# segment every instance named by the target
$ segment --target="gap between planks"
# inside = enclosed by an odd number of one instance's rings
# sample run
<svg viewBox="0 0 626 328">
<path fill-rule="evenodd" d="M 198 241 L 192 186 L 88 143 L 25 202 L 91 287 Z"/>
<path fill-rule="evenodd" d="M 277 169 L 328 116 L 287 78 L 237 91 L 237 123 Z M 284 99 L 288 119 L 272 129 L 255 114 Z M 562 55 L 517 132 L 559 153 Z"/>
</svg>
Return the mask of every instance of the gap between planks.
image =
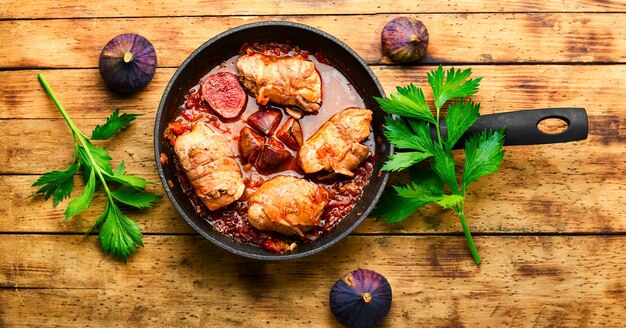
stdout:
<svg viewBox="0 0 626 328">
<path fill-rule="evenodd" d="M 449 63 L 478 62 L 624 62 L 626 58 L 620 51 L 624 43 L 622 36 L 625 27 L 622 14 L 473 14 L 422 15 L 422 19 L 429 28 L 431 39 L 428 52 L 422 62 Z M 0 40 L 8 44 L 0 54 L 0 60 L 4 62 L 3 67 L 30 67 L 35 66 L 58 67 L 93 67 L 98 64 L 94 59 L 101 50 L 103 45 L 113 37 L 112 31 L 130 29 L 147 37 L 155 46 L 162 66 L 175 67 L 196 48 L 207 40 L 231 27 L 269 19 L 262 17 L 250 18 L 228 16 L 219 18 L 188 17 L 172 18 L 111 19 L 40 21 L 1 21 L 0 25 L 7 32 Z M 379 14 L 371 16 L 350 15 L 338 17 L 328 16 L 276 16 L 277 19 L 300 22 L 324 30 L 348 44 L 369 63 L 389 63 L 388 59 L 381 57 L 380 46 L 380 32 L 392 15 Z M 69 37 L 65 31 L 72 22 L 75 32 Z M 355 26 L 350 32 L 341 26 Z M 43 51 L 47 53 L 47 57 L 36 56 Z M 12 41 L 25 40 L 21 45 Z M 472 31 L 466 29 L 471 23 Z"/>
</svg>

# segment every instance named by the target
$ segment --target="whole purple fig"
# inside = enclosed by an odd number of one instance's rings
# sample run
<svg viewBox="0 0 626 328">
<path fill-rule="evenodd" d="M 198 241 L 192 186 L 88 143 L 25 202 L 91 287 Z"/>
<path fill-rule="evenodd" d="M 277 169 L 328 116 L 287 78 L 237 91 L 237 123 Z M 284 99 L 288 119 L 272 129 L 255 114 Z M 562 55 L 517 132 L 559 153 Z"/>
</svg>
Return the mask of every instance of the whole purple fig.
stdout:
<svg viewBox="0 0 626 328">
<path fill-rule="evenodd" d="M 124 93 L 133 93 L 142 89 L 150 82 L 154 75 L 157 65 L 157 61 L 155 49 L 147 39 L 137 34 L 123 34 L 117 36 L 108 42 L 103 49 L 100 55 L 99 62 L 99 68 L 101 76 L 108 86 L 114 90 Z"/>
<path fill-rule="evenodd" d="M 407 63 L 415 61 L 421 58 L 425 55 L 429 39 L 429 34 L 424 24 L 420 21 L 414 18 L 408 17 L 398 17 L 391 20 L 382 30 L 381 37 L 382 48 L 385 55 L 392 61 L 396 63 Z"/>
<path fill-rule="evenodd" d="M 339 323 L 349 328 L 366 328 L 373 327 L 384 319 L 390 310 L 392 299 L 392 292 L 391 287 L 386 278 L 380 274 L 374 271 L 365 269 L 358 269 L 346 275 L 335 283 L 331 290 L 329 304 L 332 312 Z"/>
</svg>

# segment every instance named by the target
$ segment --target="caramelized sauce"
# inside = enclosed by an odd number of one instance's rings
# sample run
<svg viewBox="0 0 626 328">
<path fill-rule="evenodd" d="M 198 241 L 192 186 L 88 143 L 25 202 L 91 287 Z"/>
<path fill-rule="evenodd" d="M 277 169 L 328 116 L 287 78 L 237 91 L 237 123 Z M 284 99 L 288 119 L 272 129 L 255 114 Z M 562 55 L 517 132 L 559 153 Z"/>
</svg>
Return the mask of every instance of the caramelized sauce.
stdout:
<svg viewBox="0 0 626 328">
<path fill-rule="evenodd" d="M 277 233 L 258 231 L 247 220 L 247 197 L 252 193 L 264 182 L 277 175 L 290 175 L 311 180 L 323 185 L 329 192 L 330 198 L 322 216 L 320 225 L 308 232 L 308 239 L 313 240 L 333 227 L 351 211 L 371 177 L 373 168 L 373 157 L 369 158 L 358 167 L 353 178 L 342 177 L 319 181 L 305 177 L 295 160 L 296 152 L 286 147 L 292 154 L 292 159 L 277 171 L 272 173 L 259 172 L 256 168 L 243 162 L 239 155 L 238 142 L 240 130 L 245 126 L 247 117 L 260 109 L 253 95 L 249 94 L 244 112 L 240 117 L 230 120 L 223 120 L 217 117 L 200 95 L 200 86 L 204 77 L 188 91 L 182 104 L 178 109 L 179 114 L 172 123 L 177 127 L 173 134 L 170 129 L 166 130 L 166 138 L 170 139 L 170 145 L 174 144 L 176 136 L 189 131 L 196 122 L 202 121 L 221 133 L 229 142 L 241 167 L 246 190 L 240 200 L 218 211 L 209 211 L 196 195 L 175 155 L 169 159 L 169 165 L 173 165 L 176 177 L 182 189 L 196 209 L 196 214 L 206 220 L 219 232 L 243 243 L 250 243 L 278 253 L 283 253 L 293 247 L 292 243 L 302 242 L 299 238 L 285 236 Z M 302 128 L 303 140 L 308 140 L 330 117 L 348 107 L 356 107 L 365 108 L 363 100 L 345 76 L 326 61 L 322 54 L 312 54 L 287 45 L 269 44 L 251 46 L 256 51 L 280 56 L 299 54 L 314 62 L 322 80 L 322 105 L 318 113 L 306 114 L 298 120 Z M 205 77 L 217 71 L 231 72 L 238 75 L 236 64 L 238 55 L 230 58 L 208 72 Z M 280 110 L 283 114 L 281 125 L 290 117 L 281 106 L 269 104 L 265 107 L 272 107 Z M 371 134 L 364 143 L 374 154 L 374 138 Z"/>
</svg>

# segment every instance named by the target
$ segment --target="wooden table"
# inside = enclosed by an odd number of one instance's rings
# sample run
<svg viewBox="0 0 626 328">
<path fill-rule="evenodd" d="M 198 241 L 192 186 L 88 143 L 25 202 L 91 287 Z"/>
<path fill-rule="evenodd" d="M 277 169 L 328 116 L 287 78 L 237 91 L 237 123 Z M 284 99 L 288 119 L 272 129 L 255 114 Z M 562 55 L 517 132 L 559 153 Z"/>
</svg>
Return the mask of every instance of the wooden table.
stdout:
<svg viewBox="0 0 626 328">
<path fill-rule="evenodd" d="M 142 4 L 132 1 L 36 1 L 0 0 L 0 127 L 5 139 L 0 150 L 0 326 L 87 326 L 320 327 L 337 326 L 328 307 L 328 292 L 337 278 L 361 266 L 384 273 L 393 287 L 394 304 L 383 326 L 404 327 L 466 326 L 471 327 L 530 326 L 623 326 L 626 319 L 626 168 L 626 3 L 622 1 L 561 0 L 451 1 L 428 0 L 366 1 L 186 1 L 160 0 Z M 125 264 L 103 256 L 93 235 L 82 241 L 82 235 L 102 209 L 103 197 L 98 195 L 88 212 L 66 223 L 61 222 L 67 201 L 56 209 L 39 197 L 28 198 L 35 190 L 29 186 L 44 172 L 65 167 L 71 158 L 71 139 L 65 123 L 37 81 L 36 74 L 42 71 L 79 127 L 88 131 L 118 106 L 125 112 L 145 113 L 129 129 L 105 144 L 117 163 L 123 159 L 129 172 L 157 182 L 152 146 L 153 118 L 163 90 L 178 65 L 196 48 L 216 34 L 242 24 L 266 20 L 286 20 L 304 23 L 331 33 L 351 46 L 369 63 L 387 92 L 412 81 L 425 87 L 425 73 L 440 63 L 447 67 L 473 67 L 476 76 L 484 77 L 478 96 L 483 114 L 544 107 L 586 107 L 590 117 L 589 140 L 565 144 L 508 148 L 502 171 L 479 181 L 472 188 L 466 209 L 483 264 L 474 266 L 458 221 L 450 212 L 430 207 L 399 224 L 389 225 L 368 219 L 350 236 L 328 251 L 302 260 L 283 263 L 260 263 L 236 257 L 210 244 L 188 226 L 165 198 L 153 209 L 128 213 L 143 227 L 145 246 Z M 155 77 L 146 90 L 126 98 L 107 90 L 97 71 L 99 51 L 110 38 L 125 32 L 136 32 L 151 40 L 158 52 L 159 66 Z M 431 38 L 427 57 L 417 66 L 390 66 L 381 58 L 379 33 L 387 21 L 399 14 L 414 14 L 428 26 Z M 160 184 L 149 189 L 163 195 Z"/>
</svg>

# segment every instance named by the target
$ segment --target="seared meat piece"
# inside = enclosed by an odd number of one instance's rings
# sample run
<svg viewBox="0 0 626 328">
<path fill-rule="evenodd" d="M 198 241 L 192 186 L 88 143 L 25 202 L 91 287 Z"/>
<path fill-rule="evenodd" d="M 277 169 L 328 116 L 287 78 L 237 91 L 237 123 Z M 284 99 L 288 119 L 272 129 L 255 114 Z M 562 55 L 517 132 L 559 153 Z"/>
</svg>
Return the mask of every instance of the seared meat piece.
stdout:
<svg viewBox="0 0 626 328">
<path fill-rule="evenodd" d="M 319 224 L 321 216 L 329 198 L 328 192 L 322 187 L 310 181 L 290 176 L 276 176 L 262 185 L 249 199 L 248 220 L 255 228 L 265 231 L 275 231 L 287 235 L 297 234 L 302 237 L 305 231 Z"/>
<path fill-rule="evenodd" d="M 227 141 L 224 137 L 216 133 L 203 122 L 197 122 L 191 132 L 178 137 L 175 144 L 174 149 L 185 172 L 196 193 L 210 211 L 217 210 L 239 199 L 242 195 L 245 188 L 240 168 L 235 159 L 234 154 Z"/>
<path fill-rule="evenodd" d="M 311 138 L 304 142 L 297 156 L 298 163 L 305 173 L 315 173 L 321 171 L 331 171 L 351 177 L 355 174 L 351 171 L 372 154 L 368 148 L 360 143 L 369 137 L 372 114 L 371 110 L 350 107 L 334 115 L 325 123 L 320 128 Z"/>
<path fill-rule="evenodd" d="M 279 104 L 296 106 L 307 112 L 314 112 L 319 109 L 322 101 L 321 78 L 313 62 L 300 56 L 284 57 L 280 58 L 253 52 L 240 56 L 237 62 L 237 66 L 242 84 L 249 90 L 256 95 L 257 104 L 265 105 L 269 101 Z"/>
</svg>

